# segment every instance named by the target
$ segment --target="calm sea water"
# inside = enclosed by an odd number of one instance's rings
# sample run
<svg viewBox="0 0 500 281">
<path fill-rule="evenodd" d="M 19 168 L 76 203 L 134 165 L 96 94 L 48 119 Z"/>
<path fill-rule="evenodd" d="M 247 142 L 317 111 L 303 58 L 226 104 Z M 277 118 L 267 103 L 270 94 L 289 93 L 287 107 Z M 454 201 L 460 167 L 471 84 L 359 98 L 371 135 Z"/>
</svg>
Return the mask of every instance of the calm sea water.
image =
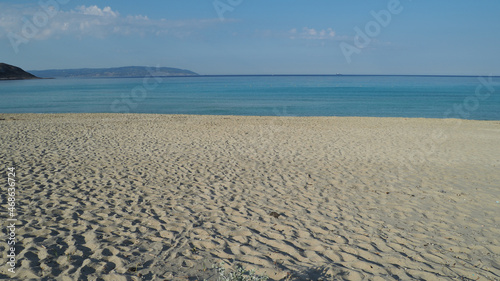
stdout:
<svg viewBox="0 0 500 281">
<path fill-rule="evenodd" d="M 477 77 L 378 76 L 233 76 L 227 77 L 132 78 L 94 79 L 64 79 L 9 81 L 0 81 L 0 113 L 93 113 L 100 112 L 111 113 L 115 112 L 177 114 L 238 115 L 288 116 L 349 116 L 455 118 L 485 120 L 500 120 L 500 84 L 488 85 L 484 86 Z M 482 81 L 500 82 L 500 77 L 486 78 Z"/>
</svg>

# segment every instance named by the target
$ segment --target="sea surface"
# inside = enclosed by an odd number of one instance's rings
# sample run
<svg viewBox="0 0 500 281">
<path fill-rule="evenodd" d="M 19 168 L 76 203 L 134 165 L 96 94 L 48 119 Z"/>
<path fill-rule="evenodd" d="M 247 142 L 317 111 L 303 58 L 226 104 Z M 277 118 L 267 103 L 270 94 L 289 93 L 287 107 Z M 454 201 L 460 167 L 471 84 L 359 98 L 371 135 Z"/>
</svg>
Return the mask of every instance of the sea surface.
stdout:
<svg viewBox="0 0 500 281">
<path fill-rule="evenodd" d="M 500 77 L 401 76 L 339 76 L 211 76 L 189 77 L 100 78 L 88 79 L 53 79 L 10 81 L 0 81 L 0 113 L 140 113 L 173 114 L 237 115 L 272 116 L 352 116 L 397 117 L 452 118 L 483 120 L 500 120 Z"/>
</svg>

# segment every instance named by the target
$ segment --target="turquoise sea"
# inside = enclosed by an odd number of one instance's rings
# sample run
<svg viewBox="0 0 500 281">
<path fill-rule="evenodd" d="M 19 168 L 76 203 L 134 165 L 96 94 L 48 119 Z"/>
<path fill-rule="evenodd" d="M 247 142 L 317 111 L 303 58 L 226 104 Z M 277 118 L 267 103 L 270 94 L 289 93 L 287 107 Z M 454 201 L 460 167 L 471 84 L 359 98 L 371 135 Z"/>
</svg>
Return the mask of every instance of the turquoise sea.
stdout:
<svg viewBox="0 0 500 281">
<path fill-rule="evenodd" d="M 353 116 L 452 118 L 484 120 L 500 120 L 500 77 L 403 76 L 211 76 L 189 77 L 167 77 L 80 79 L 54 79 L 11 81 L 0 81 L 0 113 L 119 113 L 195 114 L 218 115 L 295 116 Z"/>
</svg>

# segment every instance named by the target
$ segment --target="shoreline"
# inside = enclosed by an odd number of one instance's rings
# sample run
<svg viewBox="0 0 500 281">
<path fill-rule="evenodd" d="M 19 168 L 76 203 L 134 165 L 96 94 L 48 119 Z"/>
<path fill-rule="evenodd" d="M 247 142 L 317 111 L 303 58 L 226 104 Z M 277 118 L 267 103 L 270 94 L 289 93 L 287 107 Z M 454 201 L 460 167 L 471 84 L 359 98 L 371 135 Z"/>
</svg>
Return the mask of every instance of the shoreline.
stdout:
<svg viewBox="0 0 500 281">
<path fill-rule="evenodd" d="M 111 113 L 103 112 L 81 113 L 4 113 L 0 112 L 0 118 L 19 116 L 26 116 L 30 117 L 35 116 L 41 116 L 50 117 L 65 116 L 78 115 L 87 116 L 92 115 L 96 117 L 109 115 L 114 116 L 171 116 L 194 117 L 216 117 L 220 118 L 224 117 L 239 118 L 292 118 L 290 119 L 297 118 L 297 119 L 304 118 L 317 118 L 356 119 L 354 118 L 363 119 L 385 119 L 418 120 L 441 120 L 447 122 L 458 122 L 463 121 L 467 122 L 471 121 L 473 122 L 477 121 L 484 122 L 500 122 L 500 120 L 478 119 L 445 118 L 419 117 L 389 117 L 367 116 L 299 116 L 277 115 L 223 115 L 201 114 L 176 114 L 154 113 Z"/>
<path fill-rule="evenodd" d="M 75 279 L 100 277 L 105 280 L 152 279 L 185 280 L 189 277 L 200 280 L 213 276 L 212 265 L 221 262 L 232 268 L 240 264 L 276 280 L 316 280 L 320 278 L 342 280 L 453 279 L 494 280 L 500 277 L 500 218 L 496 215 L 500 209 L 498 190 L 500 159 L 500 121 L 418 118 L 370 117 L 279 117 L 263 116 L 67 113 L 61 114 L 0 114 L 0 173 L 15 165 L 18 184 L 16 237 L 23 246 L 16 256 L 19 261 L 15 278 L 55 278 L 65 276 Z M 6 265 L 0 268 L 0 278 L 13 278 Z M 7 252 L 6 240 L 0 242 L 0 251 Z M 8 259 L 3 255 L 0 262 L 5 265 Z"/>
</svg>

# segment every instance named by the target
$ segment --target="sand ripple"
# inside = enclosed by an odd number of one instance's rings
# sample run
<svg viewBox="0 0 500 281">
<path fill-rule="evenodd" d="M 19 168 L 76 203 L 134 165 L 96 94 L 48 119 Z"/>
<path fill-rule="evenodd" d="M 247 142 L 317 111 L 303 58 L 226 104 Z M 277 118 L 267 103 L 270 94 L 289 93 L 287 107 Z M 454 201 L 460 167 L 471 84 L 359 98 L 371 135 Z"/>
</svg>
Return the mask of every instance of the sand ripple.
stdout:
<svg viewBox="0 0 500 281">
<path fill-rule="evenodd" d="M 273 279 L 312 280 L 500 280 L 500 209 L 498 184 L 500 180 L 500 122 L 462 121 L 458 127 L 448 120 L 357 118 L 298 118 L 85 114 L 45 115 L 3 115 L 0 124 L 0 171 L 12 165 L 17 166 L 19 186 L 18 280 L 201 280 L 212 277 L 211 265 L 223 261 L 229 266 L 241 264 Z M 11 278 L 6 266 L 1 266 L 0 278 Z M 7 252 L 7 241 L 0 241 L 0 251 Z M 7 258 L 2 254 L 0 264 L 6 264 Z"/>
</svg>

